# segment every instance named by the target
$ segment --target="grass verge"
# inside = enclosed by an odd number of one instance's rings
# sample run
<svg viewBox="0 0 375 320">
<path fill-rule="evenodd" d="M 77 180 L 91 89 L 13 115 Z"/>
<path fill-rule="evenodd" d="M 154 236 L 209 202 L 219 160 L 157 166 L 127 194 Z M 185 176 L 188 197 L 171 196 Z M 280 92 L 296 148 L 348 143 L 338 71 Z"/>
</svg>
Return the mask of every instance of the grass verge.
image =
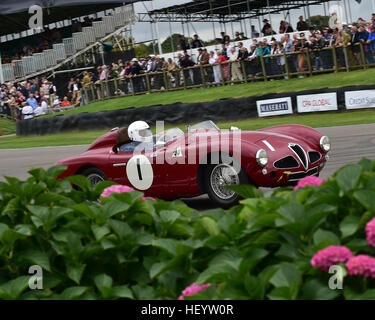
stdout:
<svg viewBox="0 0 375 320">
<path fill-rule="evenodd" d="M 7 135 L 12 134 L 16 132 L 16 123 L 15 121 L 0 117 L 0 136 L 3 135 Z"/>
<path fill-rule="evenodd" d="M 271 126 L 287 124 L 299 124 L 317 128 L 320 127 L 337 126 L 341 126 L 359 124 L 367 124 L 375 122 L 375 115 L 374 110 L 360 110 L 356 111 L 348 111 L 337 113 L 317 113 L 298 115 L 267 118 L 257 118 L 245 120 L 219 123 L 219 126 L 223 129 L 227 129 L 232 126 L 236 126 L 243 130 L 254 130 Z M 102 131 L 77 132 L 61 134 L 30 137 L 5 137 L 0 139 L 0 149 L 28 148 L 35 147 L 60 146 L 73 145 L 90 144 L 97 138 L 109 130 Z M 184 130 L 185 125 L 177 125 Z"/>
<path fill-rule="evenodd" d="M 231 86 L 216 87 L 201 89 L 202 88 L 177 91 L 153 93 L 146 95 L 131 96 L 107 100 L 93 103 L 61 113 L 66 115 L 77 114 L 85 112 L 95 112 L 122 109 L 132 107 L 141 107 L 155 105 L 165 105 L 180 102 L 187 103 L 213 101 L 225 98 L 238 98 L 262 95 L 272 93 L 280 93 L 285 92 L 324 88 L 328 87 L 333 88 L 354 85 L 365 85 L 374 84 L 375 73 L 375 69 L 362 70 L 318 75 L 303 79 L 298 79 L 280 80 L 269 82 L 265 82 L 261 81 L 253 83 L 248 83 Z"/>
</svg>

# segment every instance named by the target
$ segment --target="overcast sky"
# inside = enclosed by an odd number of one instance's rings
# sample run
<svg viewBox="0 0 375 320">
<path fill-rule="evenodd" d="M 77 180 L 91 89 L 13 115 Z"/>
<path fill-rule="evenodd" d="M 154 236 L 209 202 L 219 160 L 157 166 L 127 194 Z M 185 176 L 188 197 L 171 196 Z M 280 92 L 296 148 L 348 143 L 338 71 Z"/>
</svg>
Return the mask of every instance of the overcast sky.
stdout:
<svg viewBox="0 0 375 320">
<path fill-rule="evenodd" d="M 349 2 L 354 22 L 360 17 L 366 20 L 371 19 L 371 13 L 375 11 L 375 0 L 362 0 L 361 4 L 359 4 L 354 0 L 348 0 L 347 3 Z M 194 23 L 189 25 L 191 36 L 195 33 L 194 28 L 203 40 L 210 40 L 214 38 L 213 33 L 213 27 L 211 22 L 209 23 Z M 150 24 L 146 23 L 137 23 L 133 29 L 133 35 L 137 42 L 152 40 Z M 190 0 L 154 0 L 153 3 L 155 9 L 191 2 Z M 151 1 L 146 1 L 135 4 L 135 9 L 137 13 L 146 12 L 145 5 L 148 10 L 152 11 L 152 6 Z M 169 23 L 159 23 L 160 37 L 163 40 L 170 35 Z M 283 16 L 284 12 L 280 14 L 272 14 L 271 19 L 272 26 L 278 31 L 279 25 L 281 20 L 284 20 Z M 295 28 L 299 16 L 303 14 L 303 9 L 298 10 L 290 10 L 292 27 Z M 310 6 L 311 15 L 324 15 L 324 10 L 322 5 L 317 5 L 313 6 Z M 172 27 L 173 33 L 182 33 L 182 27 L 181 23 L 172 23 Z M 343 8 L 342 1 L 330 1 L 329 5 L 332 11 L 339 3 Z M 241 31 L 240 23 L 236 22 L 233 26 L 234 31 Z M 214 24 L 217 36 L 221 30 L 219 24 Z M 228 35 L 231 35 L 231 25 L 229 22 L 226 27 Z M 253 23 L 258 31 L 258 20 L 252 19 Z M 246 29 L 249 30 L 250 26 L 249 18 L 246 21 Z M 342 20 L 346 22 L 346 18 L 344 12 L 343 15 Z M 187 35 L 186 27 L 185 25 L 185 35 Z"/>
</svg>

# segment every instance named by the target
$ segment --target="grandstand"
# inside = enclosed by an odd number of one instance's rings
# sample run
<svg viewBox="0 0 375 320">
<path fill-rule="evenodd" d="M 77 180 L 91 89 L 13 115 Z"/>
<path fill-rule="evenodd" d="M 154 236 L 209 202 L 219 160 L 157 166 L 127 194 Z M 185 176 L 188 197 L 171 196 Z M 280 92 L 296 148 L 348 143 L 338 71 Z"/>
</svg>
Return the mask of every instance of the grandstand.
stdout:
<svg viewBox="0 0 375 320">
<path fill-rule="evenodd" d="M 44 19 L 46 29 L 52 24 L 56 26 L 66 25 L 57 30 L 63 35 L 60 43 L 54 43 L 52 47 L 41 52 L 30 55 L 26 55 L 21 58 L 0 65 L 0 83 L 11 81 L 16 81 L 34 77 L 46 73 L 52 73 L 68 63 L 75 60 L 91 50 L 98 50 L 107 39 L 115 39 L 118 43 L 117 36 L 124 36 L 124 31 L 128 30 L 130 26 L 137 22 L 136 16 L 134 12 L 133 2 L 138 0 L 119 1 L 115 0 L 108 1 L 99 1 L 101 4 L 97 6 L 88 5 L 84 5 L 85 1 L 80 1 L 80 6 L 66 1 L 59 8 L 58 4 L 52 8 L 46 8 L 48 13 Z M 30 16 L 27 12 L 28 8 L 17 8 L 6 1 L 0 4 L 0 10 L 5 21 L 12 22 L 12 29 L 5 27 L 1 29 L 2 54 L 6 53 L 4 49 L 11 48 L 17 43 L 26 44 L 30 44 L 38 34 L 38 30 L 33 30 L 34 36 L 29 36 L 30 32 L 26 23 Z M 84 21 L 84 17 L 90 15 L 94 15 L 96 19 L 92 22 L 91 26 L 84 27 L 78 32 L 69 33 L 67 26 L 71 25 L 73 20 Z M 98 9 L 106 10 L 107 14 L 98 19 Z M 20 32 L 15 35 L 15 31 Z M 120 3 L 125 5 L 118 6 Z"/>
</svg>

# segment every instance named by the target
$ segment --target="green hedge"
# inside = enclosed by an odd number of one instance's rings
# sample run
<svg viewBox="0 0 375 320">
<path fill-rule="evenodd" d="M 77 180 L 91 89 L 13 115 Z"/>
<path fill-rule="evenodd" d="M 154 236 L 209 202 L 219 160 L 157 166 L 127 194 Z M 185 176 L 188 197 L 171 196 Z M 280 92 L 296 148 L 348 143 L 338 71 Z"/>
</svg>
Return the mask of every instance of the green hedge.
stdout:
<svg viewBox="0 0 375 320">
<path fill-rule="evenodd" d="M 358 164 L 346 166 L 320 187 L 310 186 L 294 191 L 290 188 L 282 188 L 264 194 L 249 186 L 239 186 L 234 189 L 246 199 L 228 211 L 220 209 L 198 212 L 188 207 L 182 201 L 140 200 L 142 194 L 136 191 L 122 194 L 113 194 L 108 198 L 99 198 L 102 191 L 112 183 L 104 182 L 93 189 L 85 177 L 76 176 L 60 182 L 55 179 L 65 168 L 55 167 L 48 170 L 30 169 L 31 176 L 26 182 L 7 177 L 5 183 L 0 182 L 0 299 L 177 299 L 183 289 L 193 282 L 216 284 L 190 298 L 202 299 L 375 299 L 375 280 L 345 275 L 343 290 L 331 290 L 328 286 L 329 274 L 311 266 L 310 260 L 317 251 L 331 245 L 345 245 L 355 254 L 375 255 L 374 248 L 368 245 L 364 230 L 366 223 L 375 216 L 375 162 L 363 158 Z M 30 277 L 28 271 L 31 264 L 43 267 L 43 290 L 30 290 L 28 284 Z M 72 188 L 72 183 L 80 188 Z"/>
</svg>

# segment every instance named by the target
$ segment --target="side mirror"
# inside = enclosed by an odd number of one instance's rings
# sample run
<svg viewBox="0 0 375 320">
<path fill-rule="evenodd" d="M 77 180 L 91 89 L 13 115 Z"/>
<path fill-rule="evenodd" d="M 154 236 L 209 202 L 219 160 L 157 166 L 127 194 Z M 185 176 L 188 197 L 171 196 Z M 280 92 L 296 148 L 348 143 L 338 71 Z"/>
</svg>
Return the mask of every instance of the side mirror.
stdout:
<svg viewBox="0 0 375 320">
<path fill-rule="evenodd" d="M 112 149 L 113 153 L 118 154 L 119 153 L 119 149 L 116 144 Z"/>
</svg>

